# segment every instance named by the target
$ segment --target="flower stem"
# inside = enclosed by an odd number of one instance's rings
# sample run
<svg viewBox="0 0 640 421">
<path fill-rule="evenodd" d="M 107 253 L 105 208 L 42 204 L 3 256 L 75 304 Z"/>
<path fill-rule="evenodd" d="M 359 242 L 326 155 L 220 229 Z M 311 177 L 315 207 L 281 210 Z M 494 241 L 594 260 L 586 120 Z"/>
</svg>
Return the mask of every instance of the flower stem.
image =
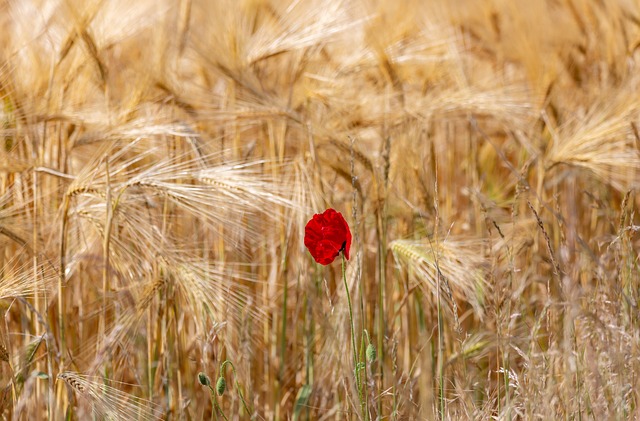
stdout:
<svg viewBox="0 0 640 421">
<path fill-rule="evenodd" d="M 225 421 L 229 421 L 228 419 L 222 410 L 222 409 L 215 398 L 214 399 L 215 404 L 216 408 L 215 407 L 214 411 L 217 409 L 220 413 L 222 417 L 223 417 Z M 216 417 L 217 419 L 217 416 Z"/>
<path fill-rule="evenodd" d="M 212 420 L 214 415 L 215 415 L 215 420 L 217 421 L 218 417 L 217 412 L 219 411 L 223 418 L 227 421 L 228 421 L 228 419 L 222 410 L 217 401 L 216 395 L 216 391 L 210 386 L 212 385 L 208 385 L 209 391 L 210 389 L 212 404 L 213 405 L 212 412 Z"/>
<path fill-rule="evenodd" d="M 234 376 L 234 380 L 235 386 L 240 398 L 242 404 L 244 408 L 247 413 L 247 415 L 251 416 L 252 412 L 249 408 L 245 400 L 241 390 L 237 379 L 238 379 L 237 373 L 234 364 L 229 360 L 225 360 L 221 365 L 220 369 L 220 373 L 223 377 L 224 373 L 224 369 L 227 364 L 231 366 Z"/>
<path fill-rule="evenodd" d="M 357 355 L 355 337 L 355 332 L 353 314 L 352 305 L 348 285 L 346 278 L 346 270 L 345 257 L 342 253 L 342 275 L 347 297 L 351 330 L 351 335 L 354 365 L 357 366 Z"/>
<path fill-rule="evenodd" d="M 362 387 L 359 370 L 359 363 L 356 346 L 354 322 L 352 304 L 347 281 L 346 276 L 346 265 L 344 253 L 342 253 L 342 275 L 347 297 L 351 330 L 351 337 L 353 354 L 354 368 L 354 375 L 358 392 L 358 396 L 361 406 L 362 413 L 365 420 L 368 418 L 365 404 L 362 393 Z"/>
</svg>

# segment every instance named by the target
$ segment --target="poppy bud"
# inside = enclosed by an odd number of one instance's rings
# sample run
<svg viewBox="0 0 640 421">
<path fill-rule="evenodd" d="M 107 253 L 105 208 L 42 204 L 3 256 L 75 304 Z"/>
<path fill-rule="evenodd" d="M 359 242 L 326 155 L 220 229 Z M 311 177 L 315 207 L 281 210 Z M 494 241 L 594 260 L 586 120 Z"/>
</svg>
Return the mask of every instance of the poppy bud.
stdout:
<svg viewBox="0 0 640 421">
<path fill-rule="evenodd" d="M 203 372 L 200 372 L 198 375 L 198 379 L 200 384 L 204 386 L 210 386 L 210 380 L 208 376 Z"/>
<path fill-rule="evenodd" d="M 225 378 L 221 376 L 221 377 L 218 378 L 216 385 L 216 390 L 219 396 L 222 396 L 226 389 L 226 382 Z"/>
<path fill-rule="evenodd" d="M 376 349 L 374 345 L 370 343 L 367 347 L 366 352 L 366 356 L 368 361 L 371 362 L 375 361 L 377 357 L 377 353 Z"/>
</svg>

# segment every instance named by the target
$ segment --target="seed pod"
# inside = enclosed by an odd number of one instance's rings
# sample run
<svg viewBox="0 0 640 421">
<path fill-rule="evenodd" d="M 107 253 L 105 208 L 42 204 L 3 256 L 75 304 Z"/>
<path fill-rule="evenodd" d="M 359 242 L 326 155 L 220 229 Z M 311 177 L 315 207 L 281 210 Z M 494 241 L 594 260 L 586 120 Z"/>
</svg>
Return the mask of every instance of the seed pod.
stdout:
<svg viewBox="0 0 640 421">
<path fill-rule="evenodd" d="M 200 372 L 198 375 L 198 379 L 200 384 L 204 386 L 210 386 L 210 380 L 208 376 L 203 372 Z"/>
<path fill-rule="evenodd" d="M 226 381 L 224 377 L 219 377 L 218 381 L 217 379 L 216 389 L 219 396 L 222 396 L 226 388 Z"/>
<path fill-rule="evenodd" d="M 366 352 L 366 356 L 368 361 L 371 362 L 375 361 L 377 357 L 377 353 L 376 349 L 374 345 L 370 343 L 367 347 Z"/>
</svg>

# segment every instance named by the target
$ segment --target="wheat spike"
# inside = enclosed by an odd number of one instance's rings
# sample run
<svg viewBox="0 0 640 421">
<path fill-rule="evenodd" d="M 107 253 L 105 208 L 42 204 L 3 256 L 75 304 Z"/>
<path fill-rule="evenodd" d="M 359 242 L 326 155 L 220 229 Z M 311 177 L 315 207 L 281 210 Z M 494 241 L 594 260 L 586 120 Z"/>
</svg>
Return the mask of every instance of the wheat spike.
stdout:
<svg viewBox="0 0 640 421">
<path fill-rule="evenodd" d="M 390 243 L 389 247 L 398 263 L 408 269 L 417 282 L 422 287 L 434 297 L 437 293 L 437 284 L 442 290 L 442 295 L 452 308 L 455 304 L 454 298 L 469 302 L 481 317 L 484 313 L 484 298 L 490 288 L 487 282 L 487 263 L 483 255 L 484 241 L 448 238 L 437 243 L 424 240 L 396 240 Z M 439 276 L 443 282 L 438 281 Z"/>
<path fill-rule="evenodd" d="M 162 413 L 153 403 L 137 397 L 110 385 L 131 386 L 126 384 L 108 381 L 100 378 L 94 378 L 82 375 L 72 372 L 64 372 L 57 375 L 57 378 L 63 381 L 76 393 L 91 404 L 94 414 L 109 419 L 127 421 L 135 420 L 146 421 L 160 420 L 163 419 Z"/>
</svg>

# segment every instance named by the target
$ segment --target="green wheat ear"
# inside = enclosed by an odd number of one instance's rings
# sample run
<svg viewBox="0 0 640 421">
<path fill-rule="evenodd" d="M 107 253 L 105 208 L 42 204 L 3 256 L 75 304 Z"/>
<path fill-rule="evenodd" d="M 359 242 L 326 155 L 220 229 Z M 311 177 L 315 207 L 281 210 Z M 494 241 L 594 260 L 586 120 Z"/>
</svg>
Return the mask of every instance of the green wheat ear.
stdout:
<svg viewBox="0 0 640 421">
<path fill-rule="evenodd" d="M 366 351 L 366 357 L 369 362 L 372 362 L 376 360 L 377 356 L 377 352 L 376 347 L 372 344 L 371 343 L 367 346 Z"/>
<path fill-rule="evenodd" d="M 204 386 L 210 386 L 210 380 L 208 376 L 203 372 L 200 372 L 198 375 L 198 379 L 200 384 Z"/>
<path fill-rule="evenodd" d="M 221 376 L 221 377 L 218 378 L 216 385 L 216 390 L 219 396 L 222 396 L 226 389 L 226 382 L 225 378 Z"/>
</svg>

